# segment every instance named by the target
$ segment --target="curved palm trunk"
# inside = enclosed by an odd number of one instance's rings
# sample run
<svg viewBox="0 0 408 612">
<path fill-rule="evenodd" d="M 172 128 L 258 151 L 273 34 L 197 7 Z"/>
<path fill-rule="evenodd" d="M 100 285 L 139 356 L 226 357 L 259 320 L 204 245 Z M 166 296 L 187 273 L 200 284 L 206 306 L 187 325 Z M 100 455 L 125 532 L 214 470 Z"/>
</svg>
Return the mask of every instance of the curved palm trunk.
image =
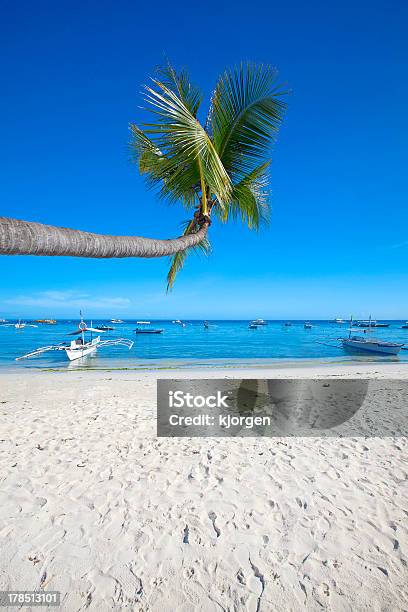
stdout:
<svg viewBox="0 0 408 612">
<path fill-rule="evenodd" d="M 173 255 L 188 248 L 196 246 L 205 238 L 209 226 L 207 222 L 195 233 L 168 240 L 146 238 L 135 236 L 117 236 L 103 235 L 33 222 L 28 222 L 4 217 L 0 217 L 0 255 L 70 256 L 75 257 L 102 258 L 114 258 L 137 257 L 149 258 Z"/>
</svg>

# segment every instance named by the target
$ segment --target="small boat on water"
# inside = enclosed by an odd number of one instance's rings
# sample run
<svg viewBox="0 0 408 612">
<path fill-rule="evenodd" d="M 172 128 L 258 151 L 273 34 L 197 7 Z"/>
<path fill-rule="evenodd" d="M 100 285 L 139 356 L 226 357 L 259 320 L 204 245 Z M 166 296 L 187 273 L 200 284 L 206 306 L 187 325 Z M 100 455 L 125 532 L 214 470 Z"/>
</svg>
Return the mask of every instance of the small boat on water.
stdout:
<svg viewBox="0 0 408 612">
<path fill-rule="evenodd" d="M 269 324 L 264 320 L 262 319 L 256 319 L 257 320 L 253 320 L 251 323 L 257 326 L 264 326 Z"/>
<path fill-rule="evenodd" d="M 248 328 L 251 329 L 258 329 L 258 325 L 254 324 L 256 323 L 250 322 Z"/>
<path fill-rule="evenodd" d="M 405 324 L 401 326 L 401 329 L 408 329 L 408 322 L 407 320 Z"/>
<path fill-rule="evenodd" d="M 293 325 L 292 324 L 291 322 L 285 322 L 284 325 L 285 327 L 289 327 Z"/>
<path fill-rule="evenodd" d="M 2 318 L 0 320 L 0 324 L 7 323 L 8 321 L 6 319 Z"/>
<path fill-rule="evenodd" d="M 209 325 L 208 321 L 204 321 L 203 324 L 205 329 L 209 329 Z"/>
<path fill-rule="evenodd" d="M 113 319 L 109 322 L 119 324 L 124 322 L 123 320 L 117 319 Z"/>
<path fill-rule="evenodd" d="M 137 334 L 158 334 L 163 333 L 164 330 L 163 329 L 143 328 L 137 328 L 133 331 Z"/>
<path fill-rule="evenodd" d="M 397 355 L 404 345 L 397 343 L 371 339 L 358 336 L 351 336 L 341 339 L 344 348 L 357 350 L 359 351 L 376 353 L 380 354 Z"/>
<path fill-rule="evenodd" d="M 104 332 L 106 331 L 110 331 L 115 329 L 116 328 L 103 324 L 99 324 L 101 325 L 97 325 L 96 328 L 97 329 Z"/>
<path fill-rule="evenodd" d="M 377 322 L 376 320 L 372 320 L 368 319 L 370 320 L 363 320 L 357 321 L 353 324 L 357 327 L 364 328 L 387 328 L 391 325 L 389 323 L 385 323 Z"/>
<path fill-rule="evenodd" d="M 137 321 L 136 323 L 139 325 L 150 325 L 151 322 L 149 321 Z"/>
<path fill-rule="evenodd" d="M 13 327 L 16 329 L 23 329 L 26 327 L 31 327 L 36 328 L 39 326 L 32 324 L 28 324 L 20 319 L 15 323 L 10 323 L 2 324 L 3 327 Z"/>
<path fill-rule="evenodd" d="M 80 336 L 69 343 L 63 342 L 56 345 L 51 345 L 39 348 L 29 353 L 15 359 L 20 360 L 33 357 L 51 351 L 65 351 L 68 358 L 71 361 L 84 357 L 94 352 L 99 348 L 120 345 L 125 346 L 130 350 L 134 343 L 130 340 L 122 338 L 109 340 L 101 340 L 101 336 L 93 337 L 93 333 L 101 333 L 100 329 L 92 327 L 92 323 L 88 328 L 81 315 L 81 319 L 77 330 L 68 334 Z M 86 339 L 86 334 L 90 334 L 90 338 Z"/>
<path fill-rule="evenodd" d="M 58 322 L 54 319 L 39 319 L 34 321 L 37 323 L 44 324 L 54 325 Z"/>
<path fill-rule="evenodd" d="M 336 318 L 332 320 L 331 319 L 330 323 L 339 324 L 344 324 L 345 322 L 345 320 L 341 318 Z"/>
<path fill-rule="evenodd" d="M 304 329 L 312 329 L 313 326 L 312 325 L 310 322 L 305 322 L 304 325 Z"/>
<path fill-rule="evenodd" d="M 345 338 L 339 338 L 343 347 L 343 348 L 361 352 L 366 352 L 391 355 L 397 355 L 403 347 L 404 343 L 391 342 L 373 338 L 365 335 L 352 335 L 352 332 L 359 332 L 360 328 L 353 328 L 353 321 L 351 318 L 350 323 L 349 336 Z M 372 330 L 371 325 L 364 329 L 363 334 L 369 334 Z M 370 318 L 367 323 L 371 323 Z"/>
</svg>

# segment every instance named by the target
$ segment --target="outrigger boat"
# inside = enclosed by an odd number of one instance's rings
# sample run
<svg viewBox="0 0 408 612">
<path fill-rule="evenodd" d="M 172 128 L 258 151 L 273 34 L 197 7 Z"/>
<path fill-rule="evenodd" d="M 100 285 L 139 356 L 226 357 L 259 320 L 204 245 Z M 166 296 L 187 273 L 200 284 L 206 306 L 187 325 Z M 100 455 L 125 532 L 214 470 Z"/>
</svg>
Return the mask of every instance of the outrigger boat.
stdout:
<svg viewBox="0 0 408 612">
<path fill-rule="evenodd" d="M 67 335 L 76 335 L 80 336 L 69 343 L 63 342 L 56 345 L 41 347 L 23 356 L 16 358 L 18 360 L 29 358 L 51 351 L 65 351 L 68 358 L 71 361 L 84 357 L 94 352 L 99 348 L 118 345 L 125 346 L 130 350 L 134 343 L 130 340 L 122 338 L 109 340 L 101 340 L 100 336 L 93 338 L 93 332 L 101 333 L 100 329 L 92 327 L 92 322 L 89 328 L 81 316 L 81 320 L 76 331 L 72 332 Z M 90 332 L 90 339 L 86 340 L 85 335 Z"/>
<path fill-rule="evenodd" d="M 386 328 L 390 326 L 390 324 L 388 323 L 384 323 L 378 322 L 375 320 L 368 319 L 370 320 L 363 320 L 357 321 L 353 324 L 357 327 L 366 328 Z"/>
<path fill-rule="evenodd" d="M 28 324 L 20 319 L 15 323 L 10 323 L 2 324 L 2 326 L 7 327 L 14 327 L 17 329 L 23 329 L 26 327 L 31 327 L 35 328 L 39 326 L 32 324 Z"/>
<path fill-rule="evenodd" d="M 404 346 L 402 343 L 389 342 L 367 337 L 363 335 L 355 336 L 357 335 L 352 335 L 352 332 L 359 332 L 361 333 L 359 328 L 353 328 L 353 319 L 351 318 L 350 323 L 349 336 L 345 338 L 339 338 L 343 348 L 366 352 L 393 355 L 397 355 Z M 372 331 L 371 326 L 371 317 L 368 321 L 369 325 L 364 330 L 364 335 Z"/>
<path fill-rule="evenodd" d="M 163 332 L 165 330 L 161 329 L 145 328 L 144 329 L 140 328 L 137 328 L 134 330 L 136 334 L 159 334 Z"/>
</svg>

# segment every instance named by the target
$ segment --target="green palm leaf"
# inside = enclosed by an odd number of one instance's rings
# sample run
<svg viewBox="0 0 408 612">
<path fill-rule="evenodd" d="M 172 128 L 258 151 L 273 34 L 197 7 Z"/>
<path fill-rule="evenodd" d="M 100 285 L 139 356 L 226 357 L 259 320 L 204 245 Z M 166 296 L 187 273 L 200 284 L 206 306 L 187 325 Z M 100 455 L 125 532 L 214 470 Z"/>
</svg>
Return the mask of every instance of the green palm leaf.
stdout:
<svg viewBox="0 0 408 612">
<path fill-rule="evenodd" d="M 171 91 L 180 98 L 180 99 L 193 116 L 196 117 L 200 105 L 202 100 L 202 94 L 198 88 L 193 85 L 190 81 L 188 73 L 184 70 L 179 73 L 178 74 L 169 62 L 166 65 L 157 69 L 157 74 L 161 82 Z"/>
<path fill-rule="evenodd" d="M 217 211 L 219 219 L 225 223 L 231 219 L 240 220 L 251 229 L 259 230 L 260 226 L 269 222 L 269 191 L 268 187 L 269 181 L 269 174 L 268 172 L 271 161 L 267 161 L 253 170 L 240 181 L 233 186 L 231 200 L 223 210 Z"/>
<path fill-rule="evenodd" d="M 260 161 L 264 160 L 280 126 L 286 106 L 281 97 L 285 93 L 276 83 L 277 73 L 272 67 L 247 63 L 234 70 L 227 70 L 219 80 L 213 95 L 209 123 L 214 145 L 225 168 L 232 178 L 239 179 L 249 173 Z"/>
<path fill-rule="evenodd" d="M 154 80 L 155 88 L 147 87 L 147 99 L 153 112 L 157 118 L 157 123 L 144 124 L 144 133 L 148 134 L 166 158 L 166 169 L 172 179 L 166 185 L 171 197 L 174 191 L 182 192 L 187 186 L 199 184 L 202 192 L 207 191 L 215 195 L 221 205 L 228 201 L 231 191 L 231 181 L 220 159 L 208 134 L 177 95 L 158 80 Z"/>
<path fill-rule="evenodd" d="M 183 165 L 179 167 L 168 159 L 151 139 L 140 129 L 135 125 L 131 123 L 130 130 L 132 135 L 130 144 L 133 161 L 138 164 L 140 173 L 144 175 L 148 186 L 152 188 L 157 188 L 161 197 L 171 203 L 182 202 L 187 209 L 197 204 L 197 190 L 195 186 L 199 181 L 199 173 L 195 162 L 188 165 Z"/>
<path fill-rule="evenodd" d="M 177 253 L 171 257 L 171 265 L 167 277 L 167 291 L 169 292 L 173 287 L 178 272 L 183 268 L 188 255 L 195 251 L 195 252 L 199 252 L 209 255 L 211 251 L 211 246 L 207 236 L 203 241 L 196 246 Z M 182 235 L 187 235 L 197 231 L 197 226 L 194 220 L 185 223 L 185 228 Z"/>
</svg>

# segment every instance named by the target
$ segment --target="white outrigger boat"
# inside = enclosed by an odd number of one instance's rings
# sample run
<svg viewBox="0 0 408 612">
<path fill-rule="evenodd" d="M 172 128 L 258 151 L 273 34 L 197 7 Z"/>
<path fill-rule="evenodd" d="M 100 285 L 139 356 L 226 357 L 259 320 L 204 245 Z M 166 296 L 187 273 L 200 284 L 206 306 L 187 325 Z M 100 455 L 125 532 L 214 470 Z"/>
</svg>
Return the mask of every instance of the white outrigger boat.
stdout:
<svg viewBox="0 0 408 612">
<path fill-rule="evenodd" d="M 3 327 L 13 327 L 16 329 L 23 329 L 26 327 L 31 327 L 35 328 L 39 326 L 32 324 L 28 324 L 20 319 L 15 323 L 10 323 L 2 324 Z"/>
<path fill-rule="evenodd" d="M 103 333 L 102 330 L 92 327 L 92 322 L 90 327 L 84 322 L 81 315 L 81 320 L 76 331 L 70 333 L 69 335 L 77 335 L 79 337 L 67 343 L 63 342 L 56 345 L 41 347 L 29 353 L 15 359 L 20 360 L 33 357 L 51 351 L 65 351 L 68 358 L 71 361 L 84 357 L 94 352 L 99 348 L 118 345 L 125 346 L 130 350 L 134 343 L 132 340 L 122 338 L 107 340 L 101 340 L 100 336 L 93 337 L 93 333 Z M 90 333 L 90 339 L 86 341 L 85 334 Z"/>
<path fill-rule="evenodd" d="M 352 334 L 352 332 L 361 332 L 361 328 L 353 328 L 353 319 L 350 320 L 349 336 L 345 338 L 339 338 L 343 348 L 372 353 L 392 355 L 397 355 L 404 346 L 403 343 L 390 342 L 368 337 L 365 334 L 372 332 L 371 317 L 369 318 L 367 328 L 364 328 L 364 335 L 357 336 Z"/>
</svg>

